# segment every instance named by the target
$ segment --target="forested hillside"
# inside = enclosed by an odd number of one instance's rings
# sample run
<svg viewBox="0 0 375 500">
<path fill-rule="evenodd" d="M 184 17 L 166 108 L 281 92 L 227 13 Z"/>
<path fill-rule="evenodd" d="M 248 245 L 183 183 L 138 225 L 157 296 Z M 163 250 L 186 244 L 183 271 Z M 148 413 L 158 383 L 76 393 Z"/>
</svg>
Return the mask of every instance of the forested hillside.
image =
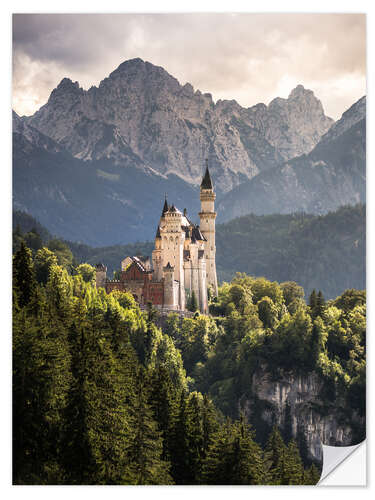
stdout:
<svg viewBox="0 0 375 500">
<path fill-rule="evenodd" d="M 143 313 L 128 293 L 116 292 L 109 295 L 94 286 L 94 270 L 88 263 L 73 267 L 60 247 L 55 253 L 45 247 L 33 252 L 21 241 L 13 260 L 13 484 L 315 484 L 319 478 L 318 470 L 301 452 L 292 436 L 281 435 L 276 425 L 272 428 L 264 445 L 259 442 L 244 413 L 237 414 L 233 420 L 224 416 L 215 406 L 209 394 L 197 392 L 193 386 L 200 383 L 186 376 L 186 372 L 202 371 L 208 354 L 212 351 L 215 361 L 225 342 L 232 346 L 233 335 L 238 335 L 235 323 L 242 323 L 241 314 L 249 309 L 256 329 L 249 339 L 249 348 L 253 337 L 257 342 L 267 334 L 268 322 L 281 314 L 284 329 L 291 320 L 286 307 L 269 312 L 272 299 L 258 292 L 262 306 L 237 292 L 241 284 L 233 284 L 226 302 L 227 288 L 221 290 L 219 301 L 212 305 L 214 314 L 224 314 L 229 325 L 198 314 L 195 318 L 183 323 L 182 333 L 170 325 L 169 333 L 164 333 L 155 326 L 156 312 L 151 308 Z M 354 384 L 362 365 L 359 358 L 359 367 L 345 368 L 351 378 L 346 384 Z M 315 334 L 312 345 L 317 353 L 325 349 L 323 337 Z M 301 333 L 299 329 L 291 340 L 298 347 Z M 339 352 L 345 347 L 337 340 L 335 345 Z M 281 298 L 275 307 L 279 308 L 284 302 Z"/>
<path fill-rule="evenodd" d="M 343 207 L 336 211 L 323 216 L 316 216 L 305 214 L 274 215 L 262 216 L 250 215 L 238 218 L 225 224 L 217 225 L 216 243 L 217 247 L 217 269 L 219 282 L 230 281 L 237 271 L 278 281 L 297 281 L 309 295 L 314 288 L 321 289 L 326 298 L 335 298 L 348 288 L 364 289 L 366 264 L 365 253 L 366 243 L 365 206 L 358 205 L 353 207 Z M 93 265 L 101 261 L 107 266 L 109 275 L 120 268 L 120 262 L 125 256 L 139 254 L 150 256 L 153 248 L 153 242 L 139 243 L 96 248 L 73 242 L 65 242 L 72 252 L 77 263 L 87 262 Z M 29 215 L 16 211 L 14 215 L 14 228 L 19 227 L 19 232 L 23 234 L 29 246 L 36 250 L 53 237 Z M 35 237 L 34 228 L 41 238 Z M 15 244 L 21 240 L 16 235 Z"/>
<path fill-rule="evenodd" d="M 217 226 L 217 271 L 221 281 L 229 281 L 237 271 L 278 281 L 297 281 L 309 295 L 314 288 L 321 289 L 327 298 L 334 298 L 348 288 L 364 289 L 366 281 L 366 207 L 362 205 L 343 207 L 324 216 L 314 216 L 301 213 L 286 215 L 274 215 L 262 216 L 248 215 Z"/>
</svg>

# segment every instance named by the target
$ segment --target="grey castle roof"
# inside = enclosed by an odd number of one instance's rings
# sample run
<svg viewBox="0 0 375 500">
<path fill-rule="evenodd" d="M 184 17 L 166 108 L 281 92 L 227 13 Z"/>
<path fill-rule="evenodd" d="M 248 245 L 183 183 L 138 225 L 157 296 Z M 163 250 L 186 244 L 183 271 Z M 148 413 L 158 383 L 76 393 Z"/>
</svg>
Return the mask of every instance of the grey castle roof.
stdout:
<svg viewBox="0 0 375 500">
<path fill-rule="evenodd" d="M 156 234 L 156 238 L 155 236 L 156 239 L 161 239 L 160 228 L 159 224 L 157 230 Z"/>
<path fill-rule="evenodd" d="M 206 239 L 200 230 L 199 226 L 198 225 L 193 227 L 192 234 L 196 240 L 206 241 Z"/>
<path fill-rule="evenodd" d="M 182 214 L 180 210 L 176 208 L 174 204 L 173 205 L 169 207 L 169 212 L 175 213 Z"/>
</svg>

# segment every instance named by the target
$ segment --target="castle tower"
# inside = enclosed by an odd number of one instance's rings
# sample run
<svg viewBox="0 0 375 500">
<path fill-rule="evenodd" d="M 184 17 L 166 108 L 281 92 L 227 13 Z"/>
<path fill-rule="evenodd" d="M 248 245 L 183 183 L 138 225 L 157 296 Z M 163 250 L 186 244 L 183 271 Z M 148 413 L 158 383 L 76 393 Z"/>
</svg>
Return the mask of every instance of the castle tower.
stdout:
<svg viewBox="0 0 375 500">
<path fill-rule="evenodd" d="M 102 264 L 103 263 L 98 263 L 95 268 L 96 274 L 96 287 L 98 288 L 102 287 L 104 288 L 105 287 L 106 279 L 107 279 L 106 275 L 107 271 L 107 267 Z"/>
<path fill-rule="evenodd" d="M 214 204 L 216 196 L 214 192 L 212 183 L 208 167 L 208 160 L 206 160 L 206 170 L 200 188 L 201 210 L 199 214 L 200 218 L 200 229 L 207 241 L 205 243 L 206 270 L 207 284 L 212 286 L 215 296 L 218 292 L 216 269 L 216 264 L 215 225 L 216 214 Z"/>
<path fill-rule="evenodd" d="M 163 269 L 162 260 L 162 248 L 161 250 L 162 242 L 160 230 L 160 226 L 158 226 L 156 235 L 155 240 L 155 247 L 152 253 L 152 260 L 154 272 L 154 280 L 157 281 L 161 281 L 162 277 L 162 267 Z"/>
<path fill-rule="evenodd" d="M 177 290 L 175 286 L 174 277 L 174 267 L 169 263 L 163 267 L 164 281 L 164 307 L 171 309 L 178 309 L 178 303 Z"/>
<path fill-rule="evenodd" d="M 173 205 L 168 207 L 168 211 L 164 212 L 163 219 L 160 226 L 160 231 L 162 239 L 161 244 L 161 255 L 162 265 L 166 266 L 168 262 L 174 267 L 174 278 L 179 284 L 177 305 L 178 303 L 181 310 L 185 309 L 185 289 L 184 280 L 183 255 L 185 234 L 181 229 L 182 213 Z"/>
</svg>

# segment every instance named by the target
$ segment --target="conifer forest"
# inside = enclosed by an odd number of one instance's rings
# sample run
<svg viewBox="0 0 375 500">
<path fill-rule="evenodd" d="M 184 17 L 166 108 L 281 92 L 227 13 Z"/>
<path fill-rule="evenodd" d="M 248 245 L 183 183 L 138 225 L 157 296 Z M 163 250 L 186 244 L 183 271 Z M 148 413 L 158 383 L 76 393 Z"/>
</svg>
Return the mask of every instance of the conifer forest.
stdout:
<svg viewBox="0 0 375 500">
<path fill-rule="evenodd" d="M 55 240 L 52 245 L 29 248 L 21 234 L 17 234 L 13 257 L 13 483 L 20 485 L 287 485 L 316 484 L 320 479 L 321 462 L 312 456 L 304 432 L 293 432 L 291 408 L 287 409 L 282 425 L 276 419 L 262 420 L 256 411 L 249 412 L 243 401 L 251 401 L 251 379 L 260 370 L 267 370 L 276 381 L 282 374 L 304 375 L 311 373 L 322 382 L 322 408 L 339 403 L 348 415 L 355 415 L 354 440 L 363 439 L 365 411 L 365 341 L 366 313 L 365 292 L 350 288 L 333 300 L 326 300 L 320 290 L 313 290 L 309 297 L 304 297 L 304 290 L 294 282 L 279 283 L 239 273 L 229 282 L 222 283 L 217 297 L 210 297 L 210 316 L 197 313 L 186 319 L 172 313 L 162 321 L 151 304 L 143 311 L 129 293 L 115 291 L 109 294 L 95 286 L 95 271 L 91 264 L 74 262 L 71 252 L 63 242 Z"/>
</svg>

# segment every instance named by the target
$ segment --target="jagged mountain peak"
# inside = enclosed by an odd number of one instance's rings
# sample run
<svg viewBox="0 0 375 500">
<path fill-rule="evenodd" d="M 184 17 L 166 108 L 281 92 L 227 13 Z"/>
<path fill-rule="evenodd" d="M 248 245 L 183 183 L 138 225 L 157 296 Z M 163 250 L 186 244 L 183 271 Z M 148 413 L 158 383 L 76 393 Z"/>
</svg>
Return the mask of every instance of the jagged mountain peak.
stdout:
<svg viewBox="0 0 375 500">
<path fill-rule="evenodd" d="M 174 174 L 197 186 L 200 181 L 205 157 L 209 157 L 216 186 L 223 191 L 228 191 L 244 180 L 251 178 L 262 170 L 272 168 L 279 162 L 310 151 L 332 124 L 332 120 L 326 117 L 319 101 L 312 92 L 298 85 L 287 99 L 277 98 L 267 106 L 260 104 L 250 108 L 244 108 L 234 100 L 219 100 L 215 105 L 211 94 L 195 90 L 189 82 L 183 85 L 164 69 L 140 58 L 134 58 L 123 62 L 96 87 L 91 87 L 87 92 L 69 78 L 64 78 L 52 93 L 47 103 L 28 120 L 30 124 L 62 145 L 76 157 L 87 160 L 110 159 L 118 164 L 126 164 L 130 150 L 148 166 L 163 175 Z"/>
<path fill-rule="evenodd" d="M 305 88 L 302 84 L 298 84 L 294 89 L 292 89 L 288 97 L 288 99 L 309 95 L 314 95 L 314 93 L 312 90 L 308 89 Z"/>
<path fill-rule="evenodd" d="M 173 82 L 176 87 L 181 87 L 180 83 L 162 67 L 153 64 L 140 58 L 134 58 L 123 62 L 101 83 L 115 80 L 119 78 L 129 81 L 137 77 L 144 79 L 156 78 L 159 79 Z"/>
<path fill-rule="evenodd" d="M 286 106 L 292 104 L 300 102 L 304 102 L 319 109 L 319 110 L 323 115 L 324 113 L 323 107 L 320 100 L 315 96 L 314 92 L 310 89 L 306 89 L 302 84 L 298 84 L 296 87 L 291 90 L 287 98 L 276 97 L 269 103 L 269 107 L 282 106 Z"/>
<path fill-rule="evenodd" d="M 83 90 L 80 86 L 78 81 L 73 82 L 70 78 L 64 77 L 57 86 L 54 90 L 56 91 L 79 90 Z"/>
</svg>

